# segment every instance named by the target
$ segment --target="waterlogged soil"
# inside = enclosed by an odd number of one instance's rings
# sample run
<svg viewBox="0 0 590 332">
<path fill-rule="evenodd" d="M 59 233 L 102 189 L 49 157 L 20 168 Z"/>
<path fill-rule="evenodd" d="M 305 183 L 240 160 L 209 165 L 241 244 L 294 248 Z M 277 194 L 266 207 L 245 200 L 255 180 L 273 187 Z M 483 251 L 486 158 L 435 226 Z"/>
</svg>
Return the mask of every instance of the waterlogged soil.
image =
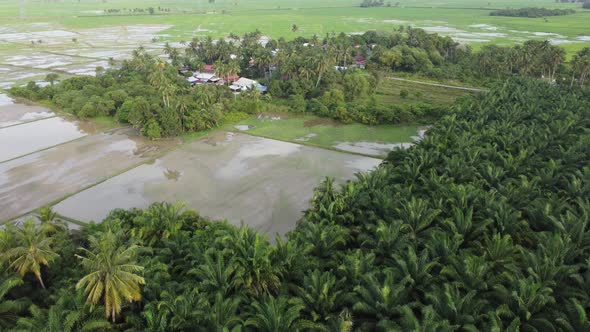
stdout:
<svg viewBox="0 0 590 332">
<path fill-rule="evenodd" d="M 411 147 L 422 140 L 427 133 L 429 127 L 425 127 L 423 128 L 418 128 L 417 132 L 415 136 L 411 136 L 412 142 L 389 143 L 377 142 L 367 142 L 363 141 L 359 142 L 340 142 L 334 145 L 334 148 L 344 151 L 368 155 L 380 156 L 385 157 L 391 151 L 395 149 L 406 149 Z"/>
<path fill-rule="evenodd" d="M 0 221 L 6 221 L 41 206 L 48 204 L 132 167 L 161 155 L 170 148 L 180 143 L 179 141 L 161 141 L 155 142 L 147 140 L 141 137 L 132 129 L 125 128 L 88 136 L 72 142 L 6 162 L 0 164 Z M 82 210 L 96 204 L 92 202 L 88 202 L 88 206 L 80 207 Z"/>
<path fill-rule="evenodd" d="M 333 177 L 340 182 L 354 178 L 355 173 L 374 169 L 382 160 L 352 155 L 237 133 L 232 135 L 224 134 L 225 142 L 220 142 L 217 136 L 214 144 L 207 138 L 181 147 L 152 163 L 142 165 L 73 196 L 56 205 L 55 210 L 61 214 L 82 221 L 100 221 L 107 216 L 108 212 L 116 208 L 144 208 L 153 202 L 182 200 L 202 214 L 217 219 L 227 219 L 237 226 L 242 222 L 268 234 L 283 234 L 293 229 L 308 206 L 314 189 L 326 176 Z"/>
<path fill-rule="evenodd" d="M 369 155 L 381 156 L 385 156 L 391 151 L 398 148 L 403 149 L 409 148 L 415 144 L 407 142 L 397 143 L 390 143 L 368 142 L 341 142 L 334 145 L 334 148 L 345 151 Z"/>
<path fill-rule="evenodd" d="M 14 85 L 20 85 L 32 80 L 42 79 L 47 73 L 56 72 L 62 77 L 73 75 L 95 75 L 95 67 L 100 66 L 108 69 L 108 59 L 122 60 L 130 58 L 132 50 L 141 45 L 145 45 L 146 49 L 151 52 L 161 53 L 164 43 L 153 43 L 152 39 L 157 37 L 160 32 L 171 27 L 167 25 L 129 25 L 88 29 L 66 30 L 58 24 L 46 23 L 24 24 L 14 25 L 0 25 L 0 44 L 7 43 L 14 45 L 21 44 L 17 49 L 10 48 L 0 49 L 0 88 L 9 88 Z"/>
<path fill-rule="evenodd" d="M 21 104 L 14 104 L 11 99 L 0 93 L 0 128 L 11 126 L 24 123 L 55 116 L 55 113 L 48 109 L 43 107 Z"/>
<path fill-rule="evenodd" d="M 71 122 L 59 117 L 46 119 L 22 124 L 9 127 L 0 128 L 0 162 L 2 162 L 21 156 L 86 136 L 87 134 L 79 128 L 76 122 Z"/>
</svg>

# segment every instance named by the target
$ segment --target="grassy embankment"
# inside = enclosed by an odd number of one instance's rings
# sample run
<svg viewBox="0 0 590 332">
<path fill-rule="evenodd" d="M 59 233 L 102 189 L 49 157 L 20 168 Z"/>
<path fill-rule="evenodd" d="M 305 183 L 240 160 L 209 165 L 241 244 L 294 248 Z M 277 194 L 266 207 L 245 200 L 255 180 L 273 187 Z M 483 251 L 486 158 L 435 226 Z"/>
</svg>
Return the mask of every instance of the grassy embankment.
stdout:
<svg viewBox="0 0 590 332">
<path fill-rule="evenodd" d="M 313 115 L 301 115 L 289 113 L 278 114 L 270 113 L 252 117 L 235 123 L 223 124 L 222 129 L 235 131 L 237 126 L 249 126 L 248 130 L 243 131 L 248 134 L 331 149 L 340 142 L 361 142 L 392 143 L 413 142 L 411 137 L 417 135 L 418 128 L 431 123 L 412 123 L 396 125 L 389 125 L 370 126 L 356 123 L 352 124 L 344 124 L 328 119 L 323 119 Z M 399 81 L 383 80 L 377 92 L 378 103 L 403 105 L 420 102 L 437 105 L 446 104 L 450 105 L 455 99 L 468 93 L 464 91 Z M 405 99 L 399 95 L 402 89 L 408 91 L 408 95 Z"/>
</svg>

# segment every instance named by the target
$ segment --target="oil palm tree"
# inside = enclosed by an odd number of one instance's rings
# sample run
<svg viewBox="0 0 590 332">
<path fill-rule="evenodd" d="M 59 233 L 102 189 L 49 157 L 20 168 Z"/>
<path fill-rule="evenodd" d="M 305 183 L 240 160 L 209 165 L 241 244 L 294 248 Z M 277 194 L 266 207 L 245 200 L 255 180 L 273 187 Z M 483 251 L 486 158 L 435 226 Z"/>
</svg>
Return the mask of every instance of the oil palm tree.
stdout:
<svg viewBox="0 0 590 332">
<path fill-rule="evenodd" d="M 138 246 L 132 245 L 127 247 L 123 245 L 118 237 L 113 231 L 109 230 L 98 237 L 89 237 L 90 249 L 80 248 L 84 255 L 75 255 L 81 260 L 83 268 L 88 272 L 76 285 L 76 289 L 83 288 L 87 296 L 87 303 L 93 306 L 102 301 L 105 307 L 105 314 L 107 319 L 111 318 L 115 323 L 117 315 L 121 314 L 123 302 L 139 301 L 141 297 L 141 285 L 145 284 L 144 278 L 137 274 L 144 269 L 135 263 Z"/>
<path fill-rule="evenodd" d="M 337 312 L 338 306 L 342 305 L 342 291 L 337 288 L 335 276 L 331 273 L 314 270 L 304 278 L 303 287 L 298 289 L 297 293 L 306 305 L 305 310 L 309 312 L 313 321 L 320 322 L 325 322 L 333 318 L 333 313 Z"/>
<path fill-rule="evenodd" d="M 111 326 L 110 322 L 104 319 L 97 310 L 84 307 L 84 296 L 80 293 L 75 293 L 70 289 L 61 289 L 58 300 L 47 310 L 34 305 L 29 308 L 29 316 L 24 316 L 18 319 L 15 331 L 61 332 L 82 331 L 88 332 L 108 330 Z"/>
<path fill-rule="evenodd" d="M 208 326 L 206 330 L 211 331 L 219 332 L 234 331 L 234 329 L 240 329 L 242 322 L 238 313 L 238 309 L 241 301 L 239 297 L 228 297 L 220 293 L 216 293 L 213 302 L 207 310 L 206 321 Z"/>
<path fill-rule="evenodd" d="M 53 238 L 46 236 L 41 227 L 37 226 L 34 220 L 29 219 L 23 223 L 22 227 L 17 227 L 13 225 L 7 226 L 8 236 L 0 238 L 3 242 L 8 240 L 12 243 L 0 246 L 6 250 L 0 254 L 0 261 L 8 264 L 9 268 L 13 269 L 23 277 L 29 273 L 33 273 L 43 288 L 46 289 L 41 274 L 42 266 L 48 266 L 51 262 L 60 256 L 53 250 Z"/>
<path fill-rule="evenodd" d="M 152 246 L 162 240 L 168 238 L 179 231 L 182 226 L 181 214 L 183 213 L 185 204 L 182 202 L 177 202 L 173 204 L 165 202 L 152 204 L 141 216 L 134 220 L 135 226 L 131 231 L 131 235 L 144 241 L 145 245 Z"/>
<path fill-rule="evenodd" d="M 240 276 L 239 282 L 247 288 L 252 293 L 259 296 L 266 294 L 272 294 L 277 292 L 279 288 L 281 277 L 283 272 L 281 266 L 272 260 L 274 249 L 263 236 L 246 227 L 242 227 L 232 231 L 221 239 L 222 243 L 233 253 L 235 259 L 236 269 L 236 275 Z"/>
<path fill-rule="evenodd" d="M 298 299 L 294 299 L 290 301 L 285 297 L 280 297 L 276 298 L 271 296 L 266 298 L 259 302 L 254 302 L 252 306 L 254 310 L 254 315 L 245 321 L 245 326 L 251 326 L 260 332 L 293 331 L 301 331 L 313 329 L 318 327 L 318 325 L 301 318 L 300 312 L 306 306 Z"/>
<path fill-rule="evenodd" d="M 412 281 L 410 275 L 403 278 L 396 278 L 395 273 L 391 270 L 385 270 L 382 283 L 375 275 L 368 275 L 363 278 L 363 284 L 353 288 L 358 300 L 353 306 L 353 311 L 363 322 L 362 324 L 365 329 L 375 329 L 377 325 L 389 327 L 384 330 L 390 329 L 394 324 L 393 322 L 401 317 L 403 305 L 411 303 L 410 297 Z"/>
<path fill-rule="evenodd" d="M 25 298 L 16 299 L 16 300 L 7 299 L 6 296 L 12 289 L 23 284 L 23 280 L 17 277 L 11 277 L 0 282 L 0 330 L 7 328 L 15 322 L 23 311 L 30 305 L 30 301 Z"/>
<path fill-rule="evenodd" d="M 200 289 L 211 293 L 215 292 L 220 293 L 225 296 L 229 294 L 230 291 L 239 285 L 240 276 L 235 274 L 238 272 L 235 258 L 225 259 L 223 254 L 220 250 L 213 254 L 205 254 L 205 263 L 188 271 L 188 275 L 195 275 L 201 282 Z"/>
</svg>

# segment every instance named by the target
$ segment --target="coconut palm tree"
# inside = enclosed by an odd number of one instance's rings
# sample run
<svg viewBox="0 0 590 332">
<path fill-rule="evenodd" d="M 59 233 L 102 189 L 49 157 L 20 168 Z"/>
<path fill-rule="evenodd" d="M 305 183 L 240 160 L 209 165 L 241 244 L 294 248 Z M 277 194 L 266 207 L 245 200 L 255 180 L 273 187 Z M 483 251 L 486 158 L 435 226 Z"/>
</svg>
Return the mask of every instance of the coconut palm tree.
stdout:
<svg viewBox="0 0 590 332">
<path fill-rule="evenodd" d="M 57 213 L 53 211 L 52 207 L 46 206 L 39 209 L 36 215 L 37 219 L 41 222 L 40 226 L 42 231 L 48 236 L 62 231 L 66 229 L 64 222 L 59 219 Z"/>
<path fill-rule="evenodd" d="M 333 61 L 332 57 L 324 53 L 320 53 L 313 61 L 313 63 L 317 77 L 318 77 L 316 84 L 316 87 L 318 87 L 321 81 L 323 74 L 333 65 Z"/>
<path fill-rule="evenodd" d="M 8 225 L 6 231 L 9 236 L 0 238 L 3 241 L 11 241 L 11 243 L 4 245 L 0 244 L 0 247 L 5 248 L 4 252 L 0 254 L 0 261 L 8 264 L 8 267 L 14 270 L 23 277 L 29 273 L 33 273 L 43 288 L 45 287 L 42 277 L 42 266 L 47 266 L 60 256 L 53 250 L 53 238 L 46 235 L 42 228 L 37 225 L 34 220 L 28 219 L 23 223 L 22 227 L 17 227 L 13 225 Z"/>
<path fill-rule="evenodd" d="M 578 82 L 580 85 L 584 85 L 585 81 L 590 75 L 590 48 L 586 47 L 574 55 L 571 60 L 572 69 L 573 69 L 571 85 L 573 85 L 574 80 L 577 74 Z"/>
<path fill-rule="evenodd" d="M 83 288 L 87 296 L 87 303 L 93 306 L 102 301 L 105 307 L 105 314 L 107 319 L 111 318 L 114 323 L 121 312 L 124 301 L 131 302 L 141 300 L 141 285 L 145 284 L 145 279 L 137 274 L 144 269 L 135 263 L 138 246 L 132 245 L 127 247 L 122 244 L 117 234 L 110 230 L 101 234 L 97 237 L 93 236 L 89 238 L 90 249 L 80 248 L 84 255 L 76 255 L 81 261 L 82 267 L 88 272 L 76 285 L 76 289 Z"/>
<path fill-rule="evenodd" d="M 239 75 L 241 70 L 239 62 L 236 60 L 232 60 L 228 62 L 227 67 L 227 72 L 228 76 L 232 76 Z M 227 83 L 229 84 L 229 80 Z"/>
<path fill-rule="evenodd" d="M 51 74 L 47 74 L 45 78 L 45 81 L 49 82 L 51 85 L 52 87 L 57 80 L 58 80 L 59 76 L 58 74 L 54 73 L 49 73 Z"/>
</svg>

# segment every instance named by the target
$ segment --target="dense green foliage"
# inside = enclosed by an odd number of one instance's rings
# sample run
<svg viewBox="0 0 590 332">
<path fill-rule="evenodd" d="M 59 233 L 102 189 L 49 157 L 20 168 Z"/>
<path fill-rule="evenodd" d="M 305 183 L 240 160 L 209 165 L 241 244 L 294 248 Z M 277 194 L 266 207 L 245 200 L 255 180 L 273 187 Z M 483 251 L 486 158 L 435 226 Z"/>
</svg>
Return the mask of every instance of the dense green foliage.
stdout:
<svg viewBox="0 0 590 332">
<path fill-rule="evenodd" d="M 498 10 L 490 12 L 490 16 L 498 16 L 519 17 L 523 17 L 534 18 L 550 16 L 561 16 L 574 14 L 576 10 L 568 9 L 552 9 L 536 7 L 525 7 L 527 8 L 508 9 Z"/>
<path fill-rule="evenodd" d="M 10 90 L 13 95 L 30 99 L 50 102 L 62 109 L 83 118 L 102 116 L 110 116 L 141 129 L 143 134 L 151 138 L 158 138 L 214 128 L 233 112 L 252 114 L 263 112 L 268 109 L 295 112 L 305 112 L 346 122 L 358 122 L 366 124 L 399 123 L 404 121 L 423 122 L 435 120 L 449 112 L 446 105 L 421 101 L 399 105 L 377 102 L 375 95 L 378 86 L 388 73 L 398 71 L 420 74 L 441 79 L 457 79 L 469 82 L 495 81 L 515 76 L 546 78 L 551 81 L 585 84 L 590 68 L 587 64 L 587 48 L 574 55 L 571 67 L 565 65 L 565 49 L 540 41 L 529 41 L 513 47 L 485 46 L 478 52 L 472 52 L 469 48 L 454 42 L 451 38 L 427 33 L 423 30 L 409 27 L 402 27 L 393 33 L 367 32 L 362 35 L 329 35 L 320 41 L 319 37 L 271 40 L 263 46 L 260 42 L 261 32 L 256 32 L 215 41 L 211 38 L 194 38 L 183 50 L 166 45 L 164 52 L 171 64 L 147 53 L 142 47 L 134 51 L 132 59 L 124 61 L 120 68 L 107 69 L 97 68 L 97 77 L 72 77 L 55 84 L 56 76 L 47 77 L 52 84 L 42 88 L 32 83 L 24 87 L 15 87 Z M 234 96 L 227 87 L 220 85 L 201 85 L 191 88 L 184 76 L 179 75 L 178 68 L 198 70 L 205 64 L 213 64 L 218 76 L 225 78 L 236 74 L 256 78 L 268 86 L 268 94 L 263 96 L 255 89 Z"/>
<path fill-rule="evenodd" d="M 9 227 L 0 232 L 0 257 L 5 258 L 0 281 L 0 323 L 5 329 L 51 331 L 77 330 L 162 331 L 480 331 L 588 331 L 590 304 L 590 233 L 588 214 L 590 210 L 590 96 L 587 91 L 532 81 L 511 81 L 493 89 L 489 94 L 464 99 L 414 148 L 392 152 L 383 166 L 337 189 L 332 181 L 326 179 L 314 194 L 310 210 L 286 240 L 277 239 L 274 245 L 248 227 L 237 228 L 224 222 L 211 222 L 177 204 L 156 203 L 146 210 L 114 211 L 101 225 L 91 225 L 66 234 L 45 209 L 40 226 Z M 88 258 L 94 255 L 112 263 L 107 266 L 136 266 L 131 274 L 143 276 L 142 280 L 129 276 L 119 278 L 125 283 L 145 281 L 140 297 L 128 296 L 113 324 L 106 322 L 102 299 L 94 306 L 84 304 L 85 292 L 74 286 L 101 264 L 78 264 L 75 254 Z M 34 271 L 24 274 L 24 283 L 17 282 L 18 275 L 9 268 L 14 260 L 4 254 L 9 249 L 40 244 L 45 238 L 16 236 L 25 231 L 51 239 L 44 243 L 59 256 L 41 271 L 47 290 L 36 281 Z"/>
</svg>

